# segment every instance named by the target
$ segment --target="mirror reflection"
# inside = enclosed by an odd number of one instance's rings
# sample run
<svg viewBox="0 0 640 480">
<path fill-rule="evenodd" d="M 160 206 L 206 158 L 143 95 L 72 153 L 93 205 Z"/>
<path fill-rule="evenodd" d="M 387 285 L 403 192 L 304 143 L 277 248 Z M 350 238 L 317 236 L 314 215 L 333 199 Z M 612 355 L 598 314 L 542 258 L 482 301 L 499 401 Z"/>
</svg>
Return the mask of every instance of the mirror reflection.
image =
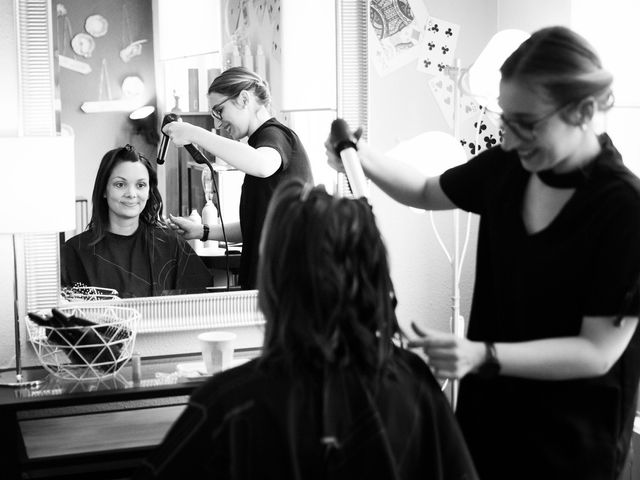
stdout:
<svg viewBox="0 0 640 480">
<path fill-rule="evenodd" d="M 63 287 L 72 288 L 77 284 L 115 289 L 120 298 L 153 296 L 177 293 L 202 293 L 211 285 L 211 273 L 198 256 L 182 237 L 175 235 L 161 218 L 162 198 L 158 189 L 157 173 L 150 160 L 137 152 L 130 144 L 123 147 L 110 150 L 102 158 L 93 188 L 91 220 L 86 230 L 66 241 L 62 248 L 61 263 Z"/>
<path fill-rule="evenodd" d="M 70 0 L 59 3 L 52 0 L 53 42 L 59 65 L 57 74 L 60 102 L 60 131 L 74 135 L 76 144 L 76 194 L 82 211 L 75 231 L 66 233 L 67 242 L 62 248 L 62 286 L 69 288 L 79 283 L 86 286 L 114 288 L 121 298 L 203 292 L 226 288 L 254 289 L 259 237 L 269 197 L 279 180 L 293 174 L 312 182 L 312 168 L 303 144 L 291 124 L 304 115 L 297 109 L 292 114 L 285 109 L 279 43 L 280 8 L 266 15 L 251 3 L 242 12 L 243 22 L 233 22 L 227 17 L 239 13 L 223 1 L 193 2 L 178 12 L 174 6 L 149 0 L 87 2 Z M 111 205 L 124 205 L 133 211 L 140 206 L 131 193 L 127 193 L 128 202 L 109 202 L 110 182 L 103 193 L 99 192 L 105 174 L 98 162 L 104 152 L 111 152 L 127 143 L 143 157 L 153 160 L 147 169 L 151 185 L 157 172 L 157 193 L 150 196 L 140 215 L 125 213 L 127 226 L 113 221 L 124 217 Z M 166 163 L 155 166 L 162 117 L 170 111 L 181 117 L 181 135 L 171 134 Z M 207 89 L 221 72 L 240 64 L 261 80 L 221 84 L 214 92 Z M 217 168 L 208 185 L 204 180 L 205 170 L 180 147 L 187 143 L 197 143 Z M 179 234 L 179 239 L 170 239 L 171 233 L 147 220 L 153 198 L 161 198 L 166 224 Z M 218 185 L 222 200 L 213 195 L 213 209 L 207 209 L 211 182 Z M 210 114 L 210 107 L 226 100 L 218 109 L 222 115 L 216 121 Z M 196 139 L 183 135 L 191 125 L 200 138 Z M 194 31 L 209 32 L 195 40 L 188 35 Z M 335 102 L 324 109 L 334 118 Z M 144 175 L 139 179 L 119 177 L 123 182 L 147 179 Z M 322 143 L 317 142 L 317 157 L 322 155 Z M 326 70 L 332 84 L 336 73 Z M 184 28 L 182 19 L 189 17 L 188 28 Z M 325 89 L 330 97 L 336 86 Z M 260 138 L 251 136 L 260 128 Z M 311 115 L 318 117 L 317 107 Z"/>
</svg>

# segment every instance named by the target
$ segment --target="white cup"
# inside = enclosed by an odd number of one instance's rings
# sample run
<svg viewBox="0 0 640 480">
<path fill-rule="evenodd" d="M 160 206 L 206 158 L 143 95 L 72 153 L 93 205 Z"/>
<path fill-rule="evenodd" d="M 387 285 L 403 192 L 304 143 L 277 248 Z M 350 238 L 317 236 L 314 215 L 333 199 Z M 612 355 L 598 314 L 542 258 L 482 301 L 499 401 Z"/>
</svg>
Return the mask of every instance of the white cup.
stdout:
<svg viewBox="0 0 640 480">
<path fill-rule="evenodd" d="M 237 336 L 234 332 L 220 331 L 210 331 L 199 334 L 198 337 L 206 370 L 208 374 L 214 374 L 230 367 L 232 362 L 234 349 L 233 345 Z"/>
</svg>

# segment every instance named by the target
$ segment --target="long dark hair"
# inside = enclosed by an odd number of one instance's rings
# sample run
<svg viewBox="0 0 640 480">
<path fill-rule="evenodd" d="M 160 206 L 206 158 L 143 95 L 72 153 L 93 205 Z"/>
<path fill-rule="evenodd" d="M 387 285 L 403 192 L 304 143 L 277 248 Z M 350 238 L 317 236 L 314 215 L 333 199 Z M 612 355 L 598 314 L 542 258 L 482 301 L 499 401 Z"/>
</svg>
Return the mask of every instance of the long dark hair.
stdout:
<svg viewBox="0 0 640 480">
<path fill-rule="evenodd" d="M 258 272 L 258 305 L 267 319 L 262 361 L 279 358 L 292 367 L 302 365 L 313 368 L 331 366 L 354 365 L 366 376 L 379 375 L 389 363 L 393 350 L 392 337 L 398 332 L 393 287 L 389 272 L 386 250 L 369 204 L 363 199 L 338 198 L 328 194 L 323 187 L 313 187 L 296 178 L 281 183 L 274 193 L 265 221 Z"/>
<path fill-rule="evenodd" d="M 109 207 L 105 195 L 109 178 L 114 168 L 121 162 L 141 162 L 146 168 L 149 175 L 149 197 L 144 209 L 139 216 L 140 224 L 143 228 L 149 226 L 165 226 L 162 217 L 163 208 L 162 199 L 158 187 L 158 177 L 154 166 L 150 160 L 135 151 L 131 144 L 108 151 L 103 157 L 95 179 L 92 197 L 92 216 L 87 229 L 93 232 L 92 244 L 99 242 L 104 236 L 109 226 Z"/>
<path fill-rule="evenodd" d="M 552 102 L 559 106 L 576 103 L 589 96 L 594 96 L 600 110 L 606 110 L 613 105 L 613 95 L 611 87 L 613 80 L 613 75 L 605 69 L 595 49 L 580 35 L 568 28 L 561 26 L 554 26 L 541 29 L 535 32 L 514 51 L 503 64 L 500 70 L 503 80 L 520 80 L 525 82 L 532 88 L 541 88 L 543 93 L 547 95 Z"/>
</svg>

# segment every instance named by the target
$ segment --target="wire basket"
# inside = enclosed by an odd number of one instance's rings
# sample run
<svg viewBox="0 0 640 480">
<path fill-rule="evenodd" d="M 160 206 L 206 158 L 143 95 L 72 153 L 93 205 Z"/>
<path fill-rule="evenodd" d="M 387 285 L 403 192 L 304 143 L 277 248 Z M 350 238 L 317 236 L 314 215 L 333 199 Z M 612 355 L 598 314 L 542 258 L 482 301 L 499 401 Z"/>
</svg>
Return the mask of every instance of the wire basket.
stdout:
<svg viewBox="0 0 640 480">
<path fill-rule="evenodd" d="M 102 379 L 116 374 L 130 359 L 133 351 L 140 314 L 136 309 L 124 307 L 91 305 L 78 307 L 62 306 L 57 309 L 68 316 L 74 316 L 96 323 L 91 326 L 52 327 L 36 325 L 31 319 L 26 319 L 28 334 L 40 362 L 47 371 L 59 378 L 70 380 L 91 380 Z"/>
<path fill-rule="evenodd" d="M 72 287 L 65 287 L 61 289 L 61 296 L 69 302 L 106 300 L 119 299 L 118 291 L 113 289 L 93 286 L 88 286 L 78 282 Z"/>
</svg>

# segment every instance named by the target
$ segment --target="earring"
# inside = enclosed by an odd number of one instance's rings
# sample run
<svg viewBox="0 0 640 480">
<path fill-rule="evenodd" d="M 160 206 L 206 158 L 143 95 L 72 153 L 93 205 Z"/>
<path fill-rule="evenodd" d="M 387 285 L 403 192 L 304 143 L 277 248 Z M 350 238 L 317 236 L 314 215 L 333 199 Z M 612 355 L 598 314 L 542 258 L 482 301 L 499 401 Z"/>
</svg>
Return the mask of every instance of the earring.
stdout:
<svg viewBox="0 0 640 480">
<path fill-rule="evenodd" d="M 580 128 L 582 131 L 586 131 L 587 129 L 587 125 L 586 123 L 582 123 L 580 126 Z"/>
</svg>

